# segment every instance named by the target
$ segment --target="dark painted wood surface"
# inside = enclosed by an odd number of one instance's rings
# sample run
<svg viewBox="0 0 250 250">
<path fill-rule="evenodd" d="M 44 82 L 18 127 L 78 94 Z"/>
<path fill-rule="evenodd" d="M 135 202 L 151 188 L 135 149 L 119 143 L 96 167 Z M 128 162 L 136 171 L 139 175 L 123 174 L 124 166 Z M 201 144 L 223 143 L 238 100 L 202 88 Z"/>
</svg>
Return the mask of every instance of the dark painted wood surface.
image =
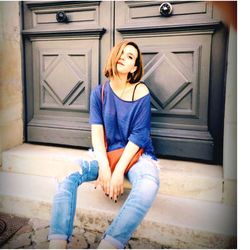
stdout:
<svg viewBox="0 0 250 250">
<path fill-rule="evenodd" d="M 225 25 L 218 18 L 213 16 L 213 6 L 211 2 L 170 1 L 174 10 L 170 17 L 164 17 L 160 15 L 159 8 L 162 1 L 93 1 L 89 2 L 79 1 L 52 2 L 27 2 L 23 4 L 24 27 L 23 32 L 25 52 L 26 86 L 26 99 L 27 107 L 26 112 L 27 140 L 31 142 L 38 142 L 87 147 L 91 145 L 90 128 L 88 123 L 89 97 L 92 88 L 104 80 L 102 69 L 110 49 L 115 43 L 122 39 L 131 39 L 138 43 L 142 51 L 145 68 L 144 80 L 151 91 L 152 99 L 152 135 L 156 153 L 163 156 L 195 159 L 221 163 L 224 103 L 224 74 L 226 39 Z M 68 17 L 69 23 L 57 23 L 56 18 L 57 11 L 64 11 Z"/>
</svg>

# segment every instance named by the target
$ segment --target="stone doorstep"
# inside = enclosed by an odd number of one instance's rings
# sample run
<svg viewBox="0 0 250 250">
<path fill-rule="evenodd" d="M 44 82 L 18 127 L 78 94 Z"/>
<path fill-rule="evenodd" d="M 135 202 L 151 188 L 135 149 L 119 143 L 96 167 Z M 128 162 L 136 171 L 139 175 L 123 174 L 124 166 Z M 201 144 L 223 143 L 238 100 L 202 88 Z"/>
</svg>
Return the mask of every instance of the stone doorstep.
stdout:
<svg viewBox="0 0 250 250">
<path fill-rule="evenodd" d="M 226 205 L 221 203 L 174 197 L 159 194 L 155 202 L 141 225 L 135 233 L 135 237 L 140 238 L 145 238 L 163 245 L 169 246 L 173 248 L 232 248 L 236 247 L 236 207 Z M 0 172 L 0 211 L 32 218 L 38 218 L 46 220 L 50 219 L 52 197 L 56 189 L 56 181 L 53 177 L 30 176 L 23 174 Z M 96 190 L 90 185 L 80 185 L 78 192 L 77 210 L 75 224 L 80 227 L 103 232 L 111 221 L 122 205 L 127 196 L 128 190 L 116 204 L 105 196 L 100 188 Z"/>
<path fill-rule="evenodd" d="M 212 201 L 221 202 L 222 198 L 223 183 L 222 174 L 222 167 L 212 165 L 190 162 L 161 159 L 159 160 L 161 170 L 160 177 L 161 181 L 160 190 L 161 194 Z M 61 179 L 69 173 L 79 170 L 79 166 L 75 163 L 75 159 L 83 159 L 90 160 L 91 158 L 87 150 L 83 150 L 71 149 L 58 147 L 44 146 L 28 144 L 23 144 L 4 152 L 3 153 L 3 159 L 2 170 L 6 172 L 21 173 L 31 175 L 54 177 L 58 179 Z M 130 189 L 130 184 L 126 179 L 125 184 L 126 188 Z"/>
</svg>

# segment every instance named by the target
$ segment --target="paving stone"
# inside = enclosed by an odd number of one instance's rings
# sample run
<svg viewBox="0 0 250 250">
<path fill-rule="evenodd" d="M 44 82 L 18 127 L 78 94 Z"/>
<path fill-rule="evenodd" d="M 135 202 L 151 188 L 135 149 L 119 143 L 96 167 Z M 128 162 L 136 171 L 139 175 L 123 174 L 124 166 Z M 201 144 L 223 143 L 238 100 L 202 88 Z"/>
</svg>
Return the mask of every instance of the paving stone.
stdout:
<svg viewBox="0 0 250 250">
<path fill-rule="evenodd" d="M 46 229 L 41 229 L 36 231 L 34 235 L 32 235 L 32 241 L 36 243 L 37 244 L 44 242 L 47 242 L 48 241 L 47 236 L 48 238 L 49 228 L 44 228 Z"/>
<path fill-rule="evenodd" d="M 47 242 L 42 242 L 36 245 L 35 248 L 36 249 L 49 249 L 49 241 L 45 241 Z"/>
<path fill-rule="evenodd" d="M 34 230 L 33 229 L 32 225 L 28 224 L 26 225 L 25 225 L 18 230 L 16 234 L 17 235 L 19 235 L 25 233 L 30 233 Z"/>
<path fill-rule="evenodd" d="M 68 249 L 87 249 L 89 245 L 88 243 L 82 234 L 78 234 L 80 235 L 74 235 L 72 236 L 72 240 L 68 245 Z"/>
<path fill-rule="evenodd" d="M 73 231 L 73 235 L 75 235 L 80 234 L 78 235 L 82 234 L 82 235 L 86 232 L 85 229 L 77 227 L 74 227 Z"/>
<path fill-rule="evenodd" d="M 99 244 L 99 242 L 95 242 L 97 243 L 90 244 L 89 249 L 97 249 L 97 248 Z"/>
<path fill-rule="evenodd" d="M 155 242 L 150 241 L 146 239 L 144 239 L 132 238 L 129 242 L 128 244 L 129 248 L 134 249 L 157 249 L 168 248 L 170 247 L 163 246 Z"/>
<path fill-rule="evenodd" d="M 89 231 L 85 233 L 84 236 L 85 237 L 89 244 L 93 244 L 93 243 L 97 242 L 98 238 L 99 238 L 95 232 Z"/>
<path fill-rule="evenodd" d="M 36 244 L 30 243 L 32 244 L 27 245 L 22 247 L 22 249 L 36 249 Z"/>
<path fill-rule="evenodd" d="M 14 249 L 21 248 L 27 245 L 30 245 L 31 243 L 31 233 L 22 233 L 24 234 L 15 235 L 1 248 Z"/>
<path fill-rule="evenodd" d="M 103 235 L 104 234 L 96 231 L 87 231 L 84 236 L 85 236 L 85 237 L 89 243 L 90 246 L 88 247 L 91 249 L 96 249 L 98 246 L 102 238 Z"/>
<path fill-rule="evenodd" d="M 36 249 L 35 245 L 31 244 L 32 245 L 24 246 L 23 249 Z"/>
<path fill-rule="evenodd" d="M 29 220 L 28 224 L 29 224 L 34 228 L 32 229 L 37 230 L 49 227 L 50 222 L 46 220 L 42 220 L 37 218 L 33 218 Z"/>
</svg>

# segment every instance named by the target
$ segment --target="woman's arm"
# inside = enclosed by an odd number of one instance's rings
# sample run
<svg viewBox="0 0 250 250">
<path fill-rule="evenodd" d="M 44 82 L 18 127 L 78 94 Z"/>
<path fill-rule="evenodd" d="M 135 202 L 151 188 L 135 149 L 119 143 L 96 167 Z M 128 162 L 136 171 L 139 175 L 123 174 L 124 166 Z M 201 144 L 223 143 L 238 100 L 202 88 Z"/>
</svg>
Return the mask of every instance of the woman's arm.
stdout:
<svg viewBox="0 0 250 250">
<path fill-rule="evenodd" d="M 135 154 L 136 154 L 139 149 L 139 146 L 130 141 L 129 141 L 126 146 L 121 157 L 118 162 L 115 169 L 118 171 L 123 173 L 123 175 L 126 168 Z"/>
<path fill-rule="evenodd" d="M 91 131 L 92 143 L 97 160 L 100 165 L 108 165 L 108 161 L 107 157 L 106 152 L 104 141 L 104 132 L 103 125 L 95 124 L 93 125 L 91 125 Z"/>
<path fill-rule="evenodd" d="M 126 146 L 121 157 L 118 162 L 112 175 L 110 184 L 110 188 L 109 197 L 115 201 L 116 202 L 119 195 L 124 193 L 124 173 L 126 168 L 133 157 L 137 152 L 139 149 L 139 147 L 135 144 L 133 142 L 129 141 Z"/>
<path fill-rule="evenodd" d="M 98 179 L 96 183 L 96 185 L 100 184 L 104 191 L 108 196 L 110 187 L 109 189 L 110 184 L 111 172 L 108 161 L 104 142 L 104 132 L 103 125 L 95 124 L 91 126 L 91 131 L 92 143 L 99 167 L 99 174 Z"/>
</svg>

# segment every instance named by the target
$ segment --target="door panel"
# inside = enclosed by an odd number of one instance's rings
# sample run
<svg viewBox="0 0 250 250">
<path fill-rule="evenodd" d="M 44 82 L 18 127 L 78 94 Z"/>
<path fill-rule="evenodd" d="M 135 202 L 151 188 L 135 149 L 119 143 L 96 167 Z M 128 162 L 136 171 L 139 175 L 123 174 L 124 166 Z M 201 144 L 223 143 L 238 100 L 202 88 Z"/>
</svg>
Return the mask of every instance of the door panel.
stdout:
<svg viewBox="0 0 250 250">
<path fill-rule="evenodd" d="M 147 82 L 152 94 L 153 113 L 160 115 L 168 115 L 168 120 L 175 120 L 175 123 L 180 123 L 178 117 L 186 117 L 187 119 L 184 125 L 189 125 L 189 123 L 194 123 L 198 125 L 202 125 L 206 124 L 207 114 L 205 106 L 207 105 L 207 95 L 205 100 L 200 98 L 200 91 L 208 91 L 209 77 L 208 79 L 209 65 L 209 55 L 206 55 L 206 50 L 210 47 L 211 39 L 204 36 L 195 37 L 187 36 L 177 37 L 161 37 L 161 43 L 158 42 L 158 38 L 140 38 L 139 41 L 142 47 L 143 57 L 147 58 L 150 54 L 151 57 L 150 62 L 145 62 L 145 71 L 144 80 Z M 199 79 L 199 75 L 203 75 L 203 79 Z M 154 47 L 153 47 L 149 44 L 154 44 Z"/>
<path fill-rule="evenodd" d="M 165 1 L 116 1 L 115 3 L 117 12 L 115 20 L 116 22 L 116 27 L 130 29 L 128 28 L 140 27 L 146 30 L 152 28 L 156 28 L 170 26 L 175 26 L 175 28 L 182 26 L 193 25 L 191 26 L 201 25 L 201 23 L 208 22 L 212 23 L 216 20 L 212 20 L 212 16 L 213 12 L 212 5 L 209 1 L 169 1 L 171 4 L 173 9 L 171 17 L 164 17 L 159 13 L 160 5 Z"/>
<path fill-rule="evenodd" d="M 90 40 L 70 40 L 38 41 L 33 41 L 33 62 L 36 62 L 33 67 L 34 77 L 34 112 L 33 117 L 28 124 L 28 137 L 30 141 L 44 140 L 40 132 L 42 127 L 50 128 L 51 134 L 53 129 L 63 129 L 65 134 L 72 134 L 72 130 L 90 130 L 88 123 L 89 101 L 90 90 L 95 86 L 98 81 L 97 75 L 99 60 L 98 42 Z M 65 143 L 65 137 L 61 138 L 55 135 L 46 142 L 61 143 Z M 81 142 L 78 146 L 82 145 Z M 78 145 L 74 143 L 72 145 Z"/>
<path fill-rule="evenodd" d="M 99 25 L 100 1 L 96 1 L 91 1 L 45 1 L 27 1 L 23 4 L 24 20 L 24 30 L 32 29 L 35 31 L 39 31 L 43 30 L 47 31 L 50 30 L 54 31 L 59 30 L 66 30 L 70 29 L 75 30 L 82 28 L 95 28 Z M 56 18 L 56 14 L 60 11 L 63 11 L 67 16 L 69 22 L 63 23 L 59 23 Z"/>
<path fill-rule="evenodd" d="M 76 49 L 72 48 L 72 50 L 64 49 L 60 51 L 57 49 L 39 49 L 40 59 L 39 57 L 40 65 L 40 90 L 37 89 L 36 93 L 40 93 L 41 95 L 39 107 L 43 110 L 70 110 L 75 111 L 79 110 L 88 111 L 88 98 L 90 86 L 89 85 L 90 81 L 89 80 L 90 77 L 88 73 L 91 60 L 89 56 L 92 49 L 85 51 L 82 49 Z"/>
</svg>

